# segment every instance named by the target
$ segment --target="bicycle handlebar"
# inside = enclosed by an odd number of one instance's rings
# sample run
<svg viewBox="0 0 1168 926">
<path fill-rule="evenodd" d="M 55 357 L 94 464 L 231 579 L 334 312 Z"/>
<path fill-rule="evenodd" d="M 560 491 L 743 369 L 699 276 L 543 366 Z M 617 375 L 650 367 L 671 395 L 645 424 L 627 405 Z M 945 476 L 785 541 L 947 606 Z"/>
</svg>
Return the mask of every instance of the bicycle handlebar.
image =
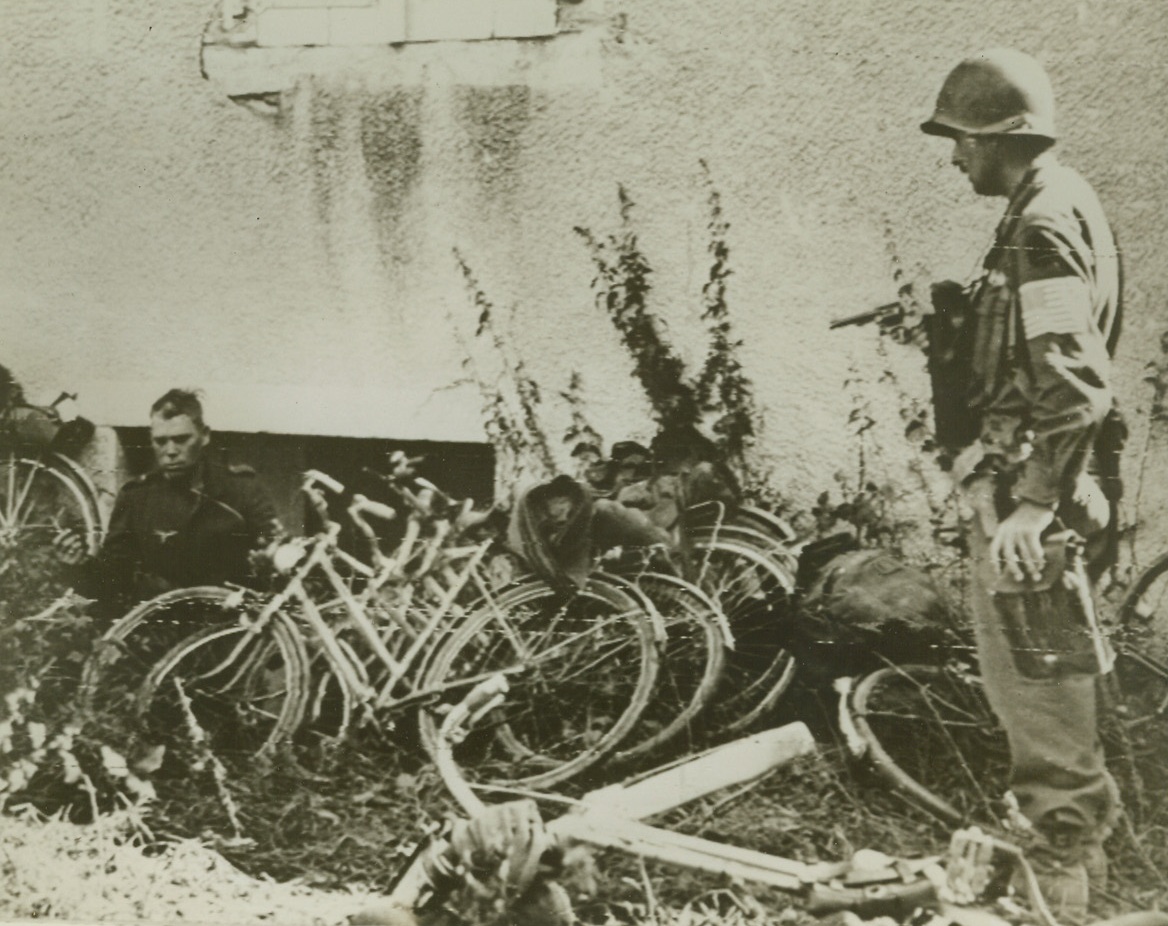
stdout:
<svg viewBox="0 0 1168 926">
<path fill-rule="evenodd" d="M 412 508 L 424 517 L 434 517 L 433 502 L 435 497 L 447 506 L 456 507 L 459 503 L 428 480 L 413 475 L 412 470 L 397 466 L 393 472 L 388 474 L 366 467 L 365 472 L 382 480 Z M 417 490 L 410 488 L 405 482 L 406 477 L 412 477 Z"/>
<path fill-rule="evenodd" d="M 395 450 L 389 456 L 389 462 L 393 470 L 392 474 L 394 478 L 400 478 L 412 475 L 419 464 L 424 461 L 424 456 L 412 457 L 408 457 L 403 451 Z"/>
<path fill-rule="evenodd" d="M 356 520 L 367 514 L 387 522 L 397 519 L 397 512 L 391 506 L 372 500 L 361 494 L 355 494 L 348 509 L 349 515 Z"/>
<path fill-rule="evenodd" d="M 303 474 L 303 486 L 306 490 L 319 484 L 323 486 L 331 492 L 337 495 L 343 494 L 345 490 L 344 485 L 334 478 L 318 470 L 310 469 Z"/>
<path fill-rule="evenodd" d="M 392 507 L 369 499 L 361 494 L 355 494 L 347 510 L 350 519 L 367 540 L 375 566 L 379 569 L 383 568 L 388 561 L 379 546 L 378 535 L 366 519 L 364 515 L 371 515 L 387 522 L 396 519 L 397 513 Z"/>
</svg>

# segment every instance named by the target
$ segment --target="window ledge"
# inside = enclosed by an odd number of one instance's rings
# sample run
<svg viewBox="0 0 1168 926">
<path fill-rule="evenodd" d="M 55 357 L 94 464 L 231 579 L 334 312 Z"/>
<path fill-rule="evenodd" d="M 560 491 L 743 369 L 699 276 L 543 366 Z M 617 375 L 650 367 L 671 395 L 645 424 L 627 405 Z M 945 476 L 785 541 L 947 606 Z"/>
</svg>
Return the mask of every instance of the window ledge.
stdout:
<svg viewBox="0 0 1168 926">
<path fill-rule="evenodd" d="M 545 37 L 557 34 L 557 0 L 222 0 L 222 9 L 205 36 L 205 43 L 241 47 L 311 47 L 379 45 L 441 41 L 472 41 Z"/>
<path fill-rule="evenodd" d="M 439 41 L 379 44 L 300 46 L 264 46 L 252 41 L 222 41 L 209 36 L 202 46 L 203 75 L 230 98 L 270 98 L 258 111 L 274 113 L 279 101 L 272 96 L 292 88 L 300 76 L 359 74 L 376 84 L 403 86 L 441 83 L 466 86 L 505 86 L 521 84 L 537 88 L 595 86 L 601 82 L 602 34 L 599 30 L 588 29 L 559 33 L 555 36 L 477 41 Z"/>
</svg>

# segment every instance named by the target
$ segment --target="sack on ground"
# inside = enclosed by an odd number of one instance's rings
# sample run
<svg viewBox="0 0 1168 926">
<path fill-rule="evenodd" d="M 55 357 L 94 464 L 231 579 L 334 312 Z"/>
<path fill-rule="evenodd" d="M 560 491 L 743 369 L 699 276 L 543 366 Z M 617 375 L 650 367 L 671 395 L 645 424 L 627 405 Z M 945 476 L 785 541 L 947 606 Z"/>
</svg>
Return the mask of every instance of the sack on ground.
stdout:
<svg viewBox="0 0 1168 926">
<path fill-rule="evenodd" d="M 831 665 L 834 671 L 857 671 L 885 660 L 927 662 L 941 660 L 957 621 L 957 613 L 937 582 L 923 570 L 908 565 L 886 550 L 868 549 L 843 553 L 829 562 L 804 598 L 804 616 L 800 623 L 801 645 L 814 651 L 814 657 Z"/>
</svg>

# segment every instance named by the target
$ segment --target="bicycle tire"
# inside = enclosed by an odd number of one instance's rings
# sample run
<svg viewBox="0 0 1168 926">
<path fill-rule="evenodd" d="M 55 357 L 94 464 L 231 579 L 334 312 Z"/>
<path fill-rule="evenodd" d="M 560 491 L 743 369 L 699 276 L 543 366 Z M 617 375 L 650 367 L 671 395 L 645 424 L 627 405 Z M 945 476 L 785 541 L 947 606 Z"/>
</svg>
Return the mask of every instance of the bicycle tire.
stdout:
<svg viewBox="0 0 1168 926">
<path fill-rule="evenodd" d="M 156 663 L 177 644 L 204 627 L 238 619 L 242 605 L 240 594 L 229 589 L 215 586 L 200 586 L 195 588 L 173 590 L 141 603 L 113 624 L 97 642 L 82 672 L 78 701 L 85 716 L 100 720 L 132 717 L 137 692 Z"/>
<path fill-rule="evenodd" d="M 1168 662 L 1168 553 L 1158 558 L 1136 578 L 1122 600 L 1117 614 L 1120 632 L 1125 642 L 1130 641 L 1133 646 L 1137 646 L 1161 662 Z"/>
<path fill-rule="evenodd" d="M 726 541 L 746 546 L 773 560 L 784 570 L 794 574 L 798 566 L 798 556 L 788 544 L 754 527 L 732 522 L 715 525 L 704 525 L 690 529 L 688 533 L 691 541 L 704 543 Z"/>
<path fill-rule="evenodd" d="M 499 671 L 507 677 L 510 691 L 504 704 L 455 751 L 455 759 L 470 782 L 535 788 L 546 787 L 576 777 L 612 754 L 637 721 L 651 695 L 660 663 L 651 620 L 637 601 L 614 585 L 593 577 L 581 589 L 559 590 L 537 579 L 509 589 L 468 616 L 439 647 L 424 673 L 422 687 L 452 701 L 463 696 L 471 685 Z M 433 756 L 440 724 L 436 705 L 430 704 L 418 712 L 422 742 Z"/>
<path fill-rule="evenodd" d="M 7 602 L 30 614 L 41 610 L 71 585 L 71 566 L 63 561 L 55 541 L 64 532 L 78 536 L 88 556 L 96 555 L 102 540 L 104 525 L 96 490 L 85 471 L 73 461 L 57 453 L 47 453 L 34 457 L 15 450 L 0 451 L 0 577 Z"/>
<path fill-rule="evenodd" d="M 1127 783 L 1135 789 L 1129 802 L 1133 808 L 1148 810 L 1159 806 L 1161 802 L 1147 799 L 1147 795 L 1160 794 L 1168 787 L 1168 554 L 1163 554 L 1142 571 L 1125 594 L 1117 612 L 1118 630 L 1114 635 L 1117 655 L 1113 683 L 1105 692 L 1115 703 L 1103 726 L 1105 748 L 1111 753 L 1127 760 Z"/>
<path fill-rule="evenodd" d="M 793 618 L 794 570 L 754 547 L 727 539 L 710 540 L 699 538 L 694 541 L 696 566 L 693 581 L 719 608 L 728 620 L 734 642 L 725 659 L 720 697 L 714 699 L 703 714 L 703 725 L 715 734 L 742 732 L 772 709 L 791 684 L 796 670 L 795 656 L 782 644 L 789 630 L 782 625 Z"/>
<path fill-rule="evenodd" d="M 652 696 L 626 741 L 633 744 L 617 750 L 613 762 L 628 762 L 669 746 L 683 734 L 692 733 L 695 721 L 713 700 L 722 681 L 726 655 L 726 635 L 717 615 L 717 607 L 700 589 L 682 579 L 658 573 L 647 573 L 628 578 L 635 589 L 647 597 L 664 622 L 666 636 L 661 653 L 661 663 Z"/>
<path fill-rule="evenodd" d="M 198 630 L 170 649 L 152 668 L 135 695 L 135 715 L 150 745 L 167 745 L 167 761 L 173 771 L 199 765 L 206 752 L 235 762 L 271 753 L 282 743 L 289 741 L 304 715 L 308 695 L 306 652 L 296 632 L 277 614 L 263 628 L 253 629 L 234 620 Z"/>
<path fill-rule="evenodd" d="M 722 503 L 709 501 L 693 505 L 686 509 L 685 515 L 687 523 L 695 527 L 718 525 L 730 525 L 753 530 L 780 544 L 789 545 L 797 542 L 797 536 L 794 530 L 786 520 L 764 509 L 751 505 L 739 505 L 729 509 Z"/>
<path fill-rule="evenodd" d="M 909 664 L 882 668 L 863 676 L 856 684 L 846 705 L 854 728 L 864 742 L 865 757 L 877 774 L 912 804 L 950 825 L 1001 822 L 998 802 L 1006 792 L 1010 765 L 1007 738 L 986 700 L 981 680 L 973 673 L 951 666 Z"/>
</svg>

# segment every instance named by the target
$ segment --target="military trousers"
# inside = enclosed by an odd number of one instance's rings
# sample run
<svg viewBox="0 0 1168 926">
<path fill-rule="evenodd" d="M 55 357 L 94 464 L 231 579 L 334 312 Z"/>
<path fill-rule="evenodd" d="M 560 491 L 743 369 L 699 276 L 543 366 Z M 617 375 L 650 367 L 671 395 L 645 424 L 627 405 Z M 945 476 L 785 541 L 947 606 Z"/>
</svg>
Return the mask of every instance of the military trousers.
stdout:
<svg viewBox="0 0 1168 926">
<path fill-rule="evenodd" d="M 974 516 L 966 525 L 970 551 L 970 595 L 981 675 L 989 702 L 1007 735 L 1011 758 L 1009 788 L 1024 818 L 1044 838 L 1069 847 L 1101 841 L 1109 831 L 1118 807 L 1116 786 L 1105 766 L 1097 715 L 1097 675 L 1087 672 L 1074 672 L 1038 679 L 1021 670 L 993 595 L 997 577 L 989 555 L 990 539 L 982 522 Z"/>
</svg>

